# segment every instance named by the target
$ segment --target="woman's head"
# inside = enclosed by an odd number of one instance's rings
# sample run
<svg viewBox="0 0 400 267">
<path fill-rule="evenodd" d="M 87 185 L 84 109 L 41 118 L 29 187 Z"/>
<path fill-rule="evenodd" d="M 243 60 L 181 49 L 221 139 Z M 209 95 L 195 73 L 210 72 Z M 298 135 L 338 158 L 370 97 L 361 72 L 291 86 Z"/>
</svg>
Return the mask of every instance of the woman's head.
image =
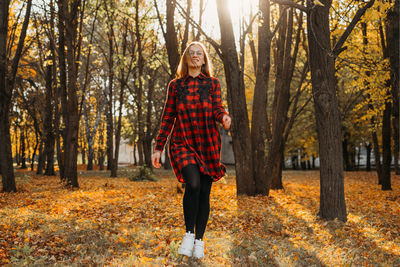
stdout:
<svg viewBox="0 0 400 267">
<path fill-rule="evenodd" d="M 182 56 L 181 57 L 180 62 L 177 69 L 176 77 L 179 78 L 185 77 L 188 73 L 189 67 L 193 67 L 197 64 L 201 64 L 201 72 L 210 78 L 212 75 L 212 67 L 211 62 L 207 53 L 205 47 L 202 43 L 198 42 L 191 42 L 186 48 Z"/>
</svg>

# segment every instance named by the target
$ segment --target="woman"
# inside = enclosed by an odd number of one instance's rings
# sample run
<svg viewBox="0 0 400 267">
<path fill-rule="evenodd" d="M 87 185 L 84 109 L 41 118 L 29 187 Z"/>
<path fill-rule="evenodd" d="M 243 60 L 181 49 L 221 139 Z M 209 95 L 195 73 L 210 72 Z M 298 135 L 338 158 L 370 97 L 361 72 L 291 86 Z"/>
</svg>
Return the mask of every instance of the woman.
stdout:
<svg viewBox="0 0 400 267">
<path fill-rule="evenodd" d="M 154 168 L 160 168 L 160 157 L 168 136 L 173 128 L 169 150 L 172 167 L 179 182 L 186 183 L 183 201 L 183 207 L 186 230 L 181 246 L 178 251 L 179 254 L 199 258 L 204 257 L 204 246 L 203 237 L 209 215 L 209 198 L 212 182 L 216 182 L 224 176 L 226 169 L 220 162 L 221 139 L 216 122 L 220 122 L 227 131 L 230 127 L 231 118 L 222 106 L 220 85 L 217 78 L 212 77 L 212 67 L 204 45 L 198 42 L 192 42 L 185 50 L 181 58 L 177 71 L 177 78 L 169 82 L 167 96 L 162 117 L 161 127 L 156 142 L 155 151 L 152 158 Z M 196 231 L 194 236 L 194 227 Z"/>
</svg>

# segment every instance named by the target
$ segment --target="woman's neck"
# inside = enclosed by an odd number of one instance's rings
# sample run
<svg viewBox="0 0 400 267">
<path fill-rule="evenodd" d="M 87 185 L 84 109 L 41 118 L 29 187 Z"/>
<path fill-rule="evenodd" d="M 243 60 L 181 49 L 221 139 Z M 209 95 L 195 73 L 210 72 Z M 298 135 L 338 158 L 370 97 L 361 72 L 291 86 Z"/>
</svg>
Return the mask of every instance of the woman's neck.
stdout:
<svg viewBox="0 0 400 267">
<path fill-rule="evenodd" d="M 199 75 L 201 71 L 201 68 L 190 68 L 189 66 L 188 70 L 188 74 L 193 77 L 195 77 Z"/>
</svg>

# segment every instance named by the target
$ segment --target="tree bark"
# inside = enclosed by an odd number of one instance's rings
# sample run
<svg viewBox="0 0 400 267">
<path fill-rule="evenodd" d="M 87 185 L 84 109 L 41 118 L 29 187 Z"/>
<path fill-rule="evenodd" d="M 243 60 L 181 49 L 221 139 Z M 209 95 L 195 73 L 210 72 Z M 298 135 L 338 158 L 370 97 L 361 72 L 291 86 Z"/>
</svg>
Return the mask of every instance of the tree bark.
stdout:
<svg viewBox="0 0 400 267">
<path fill-rule="evenodd" d="M 385 105 L 385 109 L 383 114 L 382 131 L 382 152 L 383 156 L 382 169 L 382 190 L 392 190 L 391 185 L 391 158 L 392 160 L 391 153 L 391 103 L 386 100 Z"/>
<path fill-rule="evenodd" d="M 13 165 L 11 145 L 9 115 L 12 95 L 17 71 L 24 44 L 30 16 L 32 0 L 28 0 L 26 10 L 25 16 L 21 31 L 17 48 L 14 57 L 11 62 L 11 72 L 8 71 L 7 58 L 8 23 L 10 0 L 2 0 L 0 6 L 0 145 L 0 167 L 2 175 L 2 180 L 3 192 L 16 192 L 15 178 L 14 174 Z"/>
<path fill-rule="evenodd" d="M 66 103 L 68 114 L 66 120 L 68 123 L 66 129 L 65 149 L 64 152 L 65 168 L 64 173 L 67 181 L 66 186 L 79 187 L 77 172 L 77 154 L 78 142 L 79 122 L 77 90 L 77 79 L 78 67 L 76 62 L 77 56 L 76 52 L 79 45 L 77 36 L 78 18 L 78 12 L 80 5 L 80 0 L 67 1 L 65 0 L 59 0 L 63 2 L 64 14 L 65 22 L 67 55 L 68 71 L 68 80 L 67 93 L 68 99 Z"/>
<path fill-rule="evenodd" d="M 330 43 L 329 10 L 331 5 L 331 1 L 323 0 L 324 7 L 315 6 L 307 17 L 307 22 L 310 64 L 312 87 L 312 92 L 314 100 L 315 113 L 319 143 L 320 165 L 320 217 L 330 220 L 336 218 L 343 221 L 347 221 L 346 207 L 344 193 L 344 182 L 343 159 L 341 140 L 341 123 L 335 85 L 335 70 L 334 59 L 330 54 L 331 48 Z M 311 8 L 314 4 L 311 0 L 307 0 L 307 5 Z"/>
<path fill-rule="evenodd" d="M 267 110 L 268 88 L 270 68 L 271 39 L 270 24 L 270 0 L 259 0 L 259 8 L 261 12 L 262 21 L 258 29 L 258 59 L 253 58 L 253 63 L 257 61 L 256 76 L 256 82 L 254 90 L 252 117 L 251 139 L 252 149 L 252 158 L 254 171 L 255 189 L 257 193 L 268 195 L 269 188 L 266 179 L 265 143 L 266 137 L 266 131 L 265 118 L 267 115 Z"/>
<path fill-rule="evenodd" d="M 113 94 L 114 72 L 114 31 L 113 27 L 114 23 L 112 17 L 109 22 L 108 36 L 109 46 L 109 53 L 108 66 L 109 68 L 108 81 L 107 96 L 108 94 L 107 111 L 106 113 L 107 119 L 107 170 L 111 170 L 113 162 L 114 144 L 114 134 L 113 111 Z"/>
<path fill-rule="evenodd" d="M 27 126 L 23 126 L 22 128 L 21 126 L 20 136 L 21 136 L 20 140 L 21 144 L 21 167 L 19 168 L 24 169 L 26 169 L 27 168 L 26 163 L 26 151 L 25 146 L 26 148 L 25 141 L 25 129 L 23 129 Z"/>
<path fill-rule="evenodd" d="M 44 142 L 43 138 L 40 138 L 40 142 L 38 150 L 38 163 L 37 167 L 36 174 L 40 175 L 43 174 L 43 170 L 45 166 L 45 156 L 43 146 Z"/>
<path fill-rule="evenodd" d="M 227 0 L 217 0 L 217 7 L 221 36 L 221 44 L 222 58 L 224 65 L 225 74 L 228 93 L 228 104 L 230 113 L 232 117 L 231 131 L 232 135 L 236 174 L 237 194 L 255 195 L 255 183 L 253 175 L 253 167 L 251 141 L 248 137 L 250 136 L 249 122 L 245 98 L 245 92 L 242 81 L 240 81 L 241 74 L 233 31 L 231 17 L 229 12 Z"/>
<path fill-rule="evenodd" d="M 137 73 L 138 84 L 137 91 L 137 114 L 138 126 L 139 160 L 139 164 L 144 165 L 144 149 L 145 144 L 144 123 L 142 107 L 143 87 L 143 78 L 144 60 L 142 52 L 142 38 L 140 32 L 139 1 L 140 0 L 136 0 L 136 12 L 135 21 L 137 50 L 138 54 Z M 171 36 L 167 38 L 171 38 L 175 43 L 176 36 Z M 168 4 L 167 6 L 167 20 L 168 18 Z M 173 4 L 174 9 L 176 4 Z M 167 22 L 167 27 L 169 25 Z M 174 2 L 176 1 L 171 1 Z"/>
<path fill-rule="evenodd" d="M 367 156 L 366 163 L 366 171 L 371 171 L 371 155 L 372 147 L 370 142 L 369 141 L 366 145 Z"/>
<path fill-rule="evenodd" d="M 65 46 L 65 17 L 64 10 L 65 0 L 57 0 L 58 8 L 58 25 L 57 23 L 59 39 L 58 46 L 59 74 L 60 86 L 58 90 L 58 94 L 56 98 L 56 103 L 58 103 L 58 96 L 61 100 L 61 112 L 64 122 L 64 126 L 59 132 L 60 126 L 60 115 L 57 108 L 56 116 L 56 120 L 57 144 L 57 157 L 60 173 L 60 179 L 62 182 L 65 181 L 65 157 L 66 135 L 66 130 L 68 126 L 67 94 L 67 73 L 66 69 Z M 61 143 L 60 136 L 63 140 L 61 148 Z"/>
<path fill-rule="evenodd" d="M 47 164 L 46 165 L 45 175 L 55 175 L 54 166 L 54 152 L 55 140 L 53 126 L 53 110 L 54 108 L 52 104 L 53 96 L 53 64 L 48 64 L 46 72 L 46 102 L 44 127 L 45 147 L 45 152 Z"/>
<path fill-rule="evenodd" d="M 399 68 L 400 32 L 399 26 L 400 12 L 400 0 L 394 0 L 394 6 L 387 12 L 386 27 L 386 34 L 387 50 L 390 51 L 389 59 L 391 71 L 391 90 L 393 102 L 392 107 L 392 111 L 393 119 L 392 117 L 393 135 L 394 145 L 393 149 L 394 163 L 396 174 L 400 174 L 400 170 L 398 162 L 399 160 L 399 144 L 400 140 L 399 129 L 399 85 L 400 81 L 399 76 L 400 68 Z"/>
</svg>

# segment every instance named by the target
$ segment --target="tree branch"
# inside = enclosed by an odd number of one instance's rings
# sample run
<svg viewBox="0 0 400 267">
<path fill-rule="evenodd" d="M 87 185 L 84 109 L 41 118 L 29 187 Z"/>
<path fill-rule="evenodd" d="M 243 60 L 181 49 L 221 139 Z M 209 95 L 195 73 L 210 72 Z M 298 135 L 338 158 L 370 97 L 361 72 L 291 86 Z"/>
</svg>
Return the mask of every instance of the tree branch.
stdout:
<svg viewBox="0 0 400 267">
<path fill-rule="evenodd" d="M 338 56 L 341 52 L 345 50 L 345 48 L 341 48 L 346 40 L 358 22 L 365 13 L 369 7 L 370 8 L 374 4 L 375 0 L 370 0 L 366 5 L 358 10 L 351 22 L 348 26 L 345 31 L 339 39 L 339 40 L 336 44 L 332 52 L 335 57 Z"/>
<path fill-rule="evenodd" d="M 189 16 L 188 15 L 180 4 L 176 1 L 176 5 L 177 5 L 182 16 L 187 17 L 189 17 L 189 20 L 192 25 L 193 26 L 197 28 L 198 30 L 214 48 L 219 56 L 222 58 L 223 57 L 220 44 L 219 44 L 205 33 L 199 24 L 196 22 Z"/>
<path fill-rule="evenodd" d="M 8 77 L 9 85 L 8 90 L 12 90 L 17 72 L 18 68 L 18 64 L 22 54 L 23 46 L 24 48 L 26 34 L 29 23 L 31 10 L 32 0 L 28 0 L 26 12 L 23 24 L 21 31 L 21 33 L 15 55 L 12 61 L 12 65 L 11 74 L 9 78 Z"/>
<path fill-rule="evenodd" d="M 272 3 L 280 4 L 281 5 L 285 5 L 291 7 L 296 8 L 308 14 L 309 10 L 310 9 L 302 5 L 296 3 L 289 0 L 271 0 Z"/>
</svg>

